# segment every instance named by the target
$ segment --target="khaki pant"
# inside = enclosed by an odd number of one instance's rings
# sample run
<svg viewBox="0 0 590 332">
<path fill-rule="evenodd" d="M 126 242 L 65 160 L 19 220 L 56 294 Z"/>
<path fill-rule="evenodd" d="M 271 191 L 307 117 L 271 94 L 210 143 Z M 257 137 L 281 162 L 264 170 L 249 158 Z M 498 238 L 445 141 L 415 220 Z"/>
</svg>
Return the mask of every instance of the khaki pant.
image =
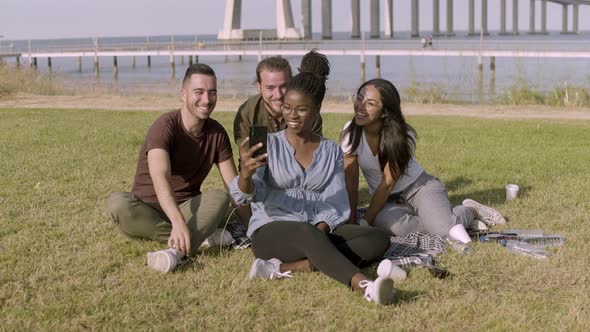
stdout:
<svg viewBox="0 0 590 332">
<path fill-rule="evenodd" d="M 123 234 L 132 238 L 145 238 L 164 242 L 168 241 L 172 228 L 172 224 L 158 203 L 143 202 L 133 194 L 128 192 L 114 192 L 107 198 L 107 209 L 113 220 Z M 211 190 L 182 203 L 179 207 L 190 232 L 191 240 L 191 250 L 190 254 L 194 253 L 201 243 L 212 234 L 226 215 L 230 202 L 228 194 L 221 190 Z"/>
</svg>

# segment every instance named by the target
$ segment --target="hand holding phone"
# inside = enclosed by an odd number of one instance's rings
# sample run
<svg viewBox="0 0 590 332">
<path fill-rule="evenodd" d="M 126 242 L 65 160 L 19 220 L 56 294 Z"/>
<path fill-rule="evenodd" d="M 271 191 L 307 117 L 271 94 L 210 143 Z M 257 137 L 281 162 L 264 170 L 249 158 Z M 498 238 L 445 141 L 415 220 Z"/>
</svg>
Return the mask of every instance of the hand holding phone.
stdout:
<svg viewBox="0 0 590 332">
<path fill-rule="evenodd" d="M 249 133 L 249 147 L 251 148 L 262 142 L 263 146 L 254 152 L 253 157 L 255 158 L 267 152 L 266 146 L 267 144 L 267 127 L 265 126 L 254 125 L 250 126 Z"/>
</svg>

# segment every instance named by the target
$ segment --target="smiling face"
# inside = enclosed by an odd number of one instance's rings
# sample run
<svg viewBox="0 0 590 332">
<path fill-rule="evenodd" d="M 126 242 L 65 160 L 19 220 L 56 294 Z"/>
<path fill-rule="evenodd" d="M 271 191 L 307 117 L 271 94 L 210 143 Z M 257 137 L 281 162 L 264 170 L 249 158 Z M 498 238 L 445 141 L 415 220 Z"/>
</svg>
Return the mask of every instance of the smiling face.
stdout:
<svg viewBox="0 0 590 332">
<path fill-rule="evenodd" d="M 287 92 L 282 109 L 282 115 L 286 122 L 288 131 L 300 136 L 310 134 L 312 134 L 313 122 L 319 111 L 319 106 L 314 103 L 312 97 L 295 90 Z"/>
<path fill-rule="evenodd" d="M 216 77 L 200 74 L 194 74 L 183 84 L 183 88 L 181 91 L 181 96 L 184 108 L 198 121 L 208 119 L 215 107 L 217 99 Z"/>
<path fill-rule="evenodd" d="M 380 93 L 373 85 L 367 85 L 360 90 L 357 95 L 354 103 L 355 123 L 360 126 L 365 126 L 382 122 L 383 110 L 383 105 Z"/>
<path fill-rule="evenodd" d="M 260 73 L 260 82 L 255 83 L 261 94 L 264 104 L 272 117 L 276 119 L 280 118 L 282 114 L 281 110 L 284 100 L 286 87 L 289 81 L 289 73 L 286 71 L 271 71 L 267 69 L 263 69 Z"/>
</svg>

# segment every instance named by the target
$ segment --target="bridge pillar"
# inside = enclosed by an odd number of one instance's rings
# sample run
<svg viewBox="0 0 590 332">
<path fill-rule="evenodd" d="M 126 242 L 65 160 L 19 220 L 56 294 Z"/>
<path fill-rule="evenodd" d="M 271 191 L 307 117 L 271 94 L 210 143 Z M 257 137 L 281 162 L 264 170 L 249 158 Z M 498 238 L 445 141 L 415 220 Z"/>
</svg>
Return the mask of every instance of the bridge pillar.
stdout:
<svg viewBox="0 0 590 332">
<path fill-rule="evenodd" d="M 475 35 L 474 24 L 474 0 L 469 0 L 468 3 L 468 35 Z"/>
<path fill-rule="evenodd" d="M 303 35 L 303 39 L 313 39 L 312 32 L 312 13 L 311 0 L 302 0 L 302 13 Z"/>
<path fill-rule="evenodd" d="M 94 57 L 93 66 L 95 79 L 98 79 L 99 77 L 99 62 L 98 57 L 95 53 Z"/>
<path fill-rule="evenodd" d="M 485 35 L 489 35 L 488 30 L 488 0 L 481 0 L 481 7 L 482 5 L 481 12 L 481 29 L 483 30 L 483 34 Z"/>
<path fill-rule="evenodd" d="M 418 0 L 412 0 L 411 5 L 411 25 L 412 29 L 411 33 L 411 37 L 418 37 L 420 36 L 419 25 L 419 4 Z"/>
<path fill-rule="evenodd" d="M 518 0 L 512 0 L 513 8 L 512 27 L 512 31 L 514 35 L 518 35 L 519 34 L 518 25 Z"/>
<path fill-rule="evenodd" d="M 547 0 L 541 0 L 541 33 L 544 34 L 548 34 L 547 29 Z"/>
<path fill-rule="evenodd" d="M 17 55 L 16 58 L 16 67 L 19 68 L 21 67 L 20 55 Z"/>
<path fill-rule="evenodd" d="M 562 7 L 562 29 L 561 34 L 567 34 L 568 32 L 568 9 L 567 4 L 563 4 Z"/>
<path fill-rule="evenodd" d="M 351 7 L 352 21 L 351 34 L 351 38 L 360 38 L 360 0 L 351 0 Z"/>
<path fill-rule="evenodd" d="M 331 11 L 332 5 L 331 7 L 332 1 L 330 0 L 322 0 L 322 39 L 332 39 L 332 9 Z"/>
<path fill-rule="evenodd" d="M 447 25 L 446 27 L 447 31 L 446 35 L 449 36 L 453 36 L 455 35 L 453 29 L 453 0 L 447 0 L 446 5 L 447 3 L 447 16 L 446 21 Z"/>
<path fill-rule="evenodd" d="M 385 15 L 385 29 L 384 34 L 386 38 L 393 38 L 393 0 L 385 0 L 384 6 L 385 12 L 384 17 Z"/>
<path fill-rule="evenodd" d="M 291 7 L 290 0 L 276 0 L 277 31 L 277 37 L 280 39 L 297 39 L 301 38 L 300 33 L 295 29 L 294 25 L 292 12 Z"/>
<path fill-rule="evenodd" d="M 77 60 L 77 64 L 78 72 L 81 73 L 82 71 L 82 57 L 80 56 L 78 56 Z"/>
<path fill-rule="evenodd" d="M 529 15 L 530 15 L 529 22 L 529 34 L 535 34 L 535 0 L 530 0 L 530 4 Z"/>
<path fill-rule="evenodd" d="M 218 37 L 220 39 L 243 39 L 243 31 L 240 29 L 241 25 L 241 0 L 226 0 L 225 7 L 225 12 L 223 30 L 219 32 Z"/>
<path fill-rule="evenodd" d="M 433 34 L 436 35 L 440 35 L 440 4 L 439 0 L 433 0 Z"/>
<path fill-rule="evenodd" d="M 151 66 L 151 56 L 148 55 L 147 58 L 147 67 L 150 68 Z"/>
<path fill-rule="evenodd" d="M 370 38 L 379 38 L 380 36 L 380 32 L 379 11 L 379 0 L 371 0 L 370 3 L 370 15 L 371 19 L 370 24 Z"/>
<path fill-rule="evenodd" d="M 376 65 L 376 78 L 381 78 L 381 66 L 380 55 L 376 55 L 375 63 Z"/>
<path fill-rule="evenodd" d="M 579 20 L 578 22 L 579 16 L 579 6 L 578 4 L 574 4 L 573 7 L 573 32 L 574 34 L 578 34 L 579 32 Z"/>
<path fill-rule="evenodd" d="M 48 70 L 49 74 L 52 74 L 52 61 L 51 57 L 48 57 Z"/>
<path fill-rule="evenodd" d="M 500 30 L 499 34 L 501 35 L 505 35 L 506 33 L 506 0 L 500 0 Z"/>
<path fill-rule="evenodd" d="M 134 68 L 135 70 L 136 64 L 136 56 L 132 56 L 132 68 Z"/>
</svg>

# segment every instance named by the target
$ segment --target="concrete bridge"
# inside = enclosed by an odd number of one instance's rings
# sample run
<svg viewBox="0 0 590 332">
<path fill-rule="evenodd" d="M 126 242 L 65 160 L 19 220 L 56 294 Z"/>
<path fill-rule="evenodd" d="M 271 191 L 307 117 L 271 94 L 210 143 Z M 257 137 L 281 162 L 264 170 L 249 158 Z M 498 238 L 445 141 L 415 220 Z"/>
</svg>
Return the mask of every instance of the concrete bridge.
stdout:
<svg viewBox="0 0 590 332">
<path fill-rule="evenodd" d="M 241 30 L 241 16 L 242 0 L 226 0 L 224 25 L 217 38 L 224 40 L 234 40 L 257 39 L 261 37 L 265 39 L 312 39 L 312 18 L 311 0 L 301 0 L 302 16 L 302 26 L 299 30 L 294 24 L 290 0 L 275 0 L 276 17 L 277 27 L 276 31 L 262 30 Z M 529 0 L 529 34 L 547 34 L 547 1 L 562 5 L 562 34 L 579 34 L 579 5 L 590 5 L 590 0 Z M 432 0 L 433 12 L 433 35 L 454 36 L 453 11 L 456 5 L 468 7 L 468 34 L 473 35 L 482 34 L 488 35 L 488 0 L 480 0 L 481 10 L 481 30 L 476 32 L 475 23 L 475 0 L 465 0 L 461 1 L 445 0 L 446 4 L 446 31 L 440 31 L 440 10 L 441 0 Z M 383 3 L 384 21 L 384 38 L 393 38 L 393 0 L 370 0 L 370 38 L 381 38 L 380 23 L 381 2 Z M 511 30 L 507 31 L 506 13 L 507 0 L 493 0 L 493 5 L 500 5 L 500 35 L 520 35 L 519 24 L 519 0 L 510 0 L 512 7 L 512 19 Z M 322 39 L 332 39 L 332 0 L 322 0 L 321 12 L 322 22 Z M 350 0 L 352 21 L 351 28 L 351 38 L 361 38 L 360 19 L 360 0 Z M 420 25 L 419 18 L 420 0 L 411 0 L 411 25 L 410 29 L 412 37 L 420 37 Z M 538 28 L 535 20 L 537 7 L 541 9 L 541 21 Z M 571 6 L 573 10 L 573 21 L 570 27 L 568 20 L 569 16 L 568 11 Z"/>
</svg>

